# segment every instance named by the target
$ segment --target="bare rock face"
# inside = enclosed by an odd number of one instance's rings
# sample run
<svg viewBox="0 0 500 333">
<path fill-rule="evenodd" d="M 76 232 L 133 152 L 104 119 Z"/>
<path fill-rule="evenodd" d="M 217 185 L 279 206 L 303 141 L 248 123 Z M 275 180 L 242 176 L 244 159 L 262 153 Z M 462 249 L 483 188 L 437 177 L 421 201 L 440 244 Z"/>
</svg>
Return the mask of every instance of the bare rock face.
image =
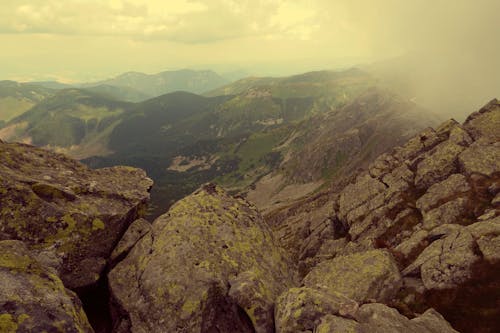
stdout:
<svg viewBox="0 0 500 333">
<path fill-rule="evenodd" d="M 144 213 L 152 182 L 142 170 L 126 167 L 116 167 L 97 170 L 91 170 L 79 163 L 64 156 L 22 144 L 0 143 L 0 240 L 11 239 L 22 240 L 34 251 L 38 253 L 41 260 L 57 269 L 66 286 L 72 289 L 89 286 L 99 279 L 114 247 L 131 222 Z"/>
<path fill-rule="evenodd" d="M 115 331 L 132 332 L 274 332 L 274 301 L 281 293 L 293 285 L 293 276 L 291 267 L 285 259 L 284 253 L 272 236 L 271 232 L 256 208 L 243 199 L 232 197 L 215 185 L 207 184 L 191 195 L 177 202 L 169 211 L 154 222 L 151 231 L 138 241 L 126 258 L 111 271 L 108 277 L 117 315 L 115 319 Z"/>
<path fill-rule="evenodd" d="M 315 198 L 286 208 L 287 214 L 275 212 L 269 217 L 273 227 L 278 232 L 287 226 L 287 239 L 309 239 L 314 233 L 298 234 L 308 230 L 293 212 L 314 216 L 316 206 L 327 212 L 329 221 L 345 228 L 345 236 L 332 233 L 317 234 L 314 239 L 316 246 L 310 247 L 307 256 L 291 257 L 298 265 L 307 267 L 303 285 L 314 289 L 310 282 L 333 289 L 362 304 L 372 297 L 380 302 L 386 302 L 408 316 L 416 316 L 430 308 L 435 308 L 461 332 L 497 332 L 500 324 L 498 273 L 500 269 L 500 233 L 498 227 L 500 212 L 500 104 L 496 99 L 468 118 L 462 125 L 451 119 L 435 129 L 426 129 L 402 146 L 377 158 L 368 168 L 368 172 L 358 174 L 356 179 L 339 191 L 335 189 L 318 194 Z M 361 276 L 368 276 L 362 269 L 370 265 L 355 265 L 357 258 L 362 258 L 377 250 L 384 249 L 395 259 L 389 271 L 402 275 L 403 283 L 393 278 L 389 284 L 400 291 L 391 292 L 392 302 L 373 295 L 364 297 L 341 287 L 351 283 L 353 290 L 384 290 L 380 287 L 364 288 Z M 357 319 L 331 316 L 317 330 L 337 327 L 333 331 L 365 331 L 369 326 Z M 290 242 L 283 242 L 283 247 L 294 249 Z M 394 332 L 407 332 L 402 328 L 394 328 Z M 390 326 L 384 326 L 384 331 L 392 332 Z"/>
<path fill-rule="evenodd" d="M 65 288 L 53 269 L 42 264 L 35 257 L 21 241 L 6 240 L 0 242 L 0 332 L 48 332 L 89 333 L 93 332 L 76 294 Z"/>
</svg>

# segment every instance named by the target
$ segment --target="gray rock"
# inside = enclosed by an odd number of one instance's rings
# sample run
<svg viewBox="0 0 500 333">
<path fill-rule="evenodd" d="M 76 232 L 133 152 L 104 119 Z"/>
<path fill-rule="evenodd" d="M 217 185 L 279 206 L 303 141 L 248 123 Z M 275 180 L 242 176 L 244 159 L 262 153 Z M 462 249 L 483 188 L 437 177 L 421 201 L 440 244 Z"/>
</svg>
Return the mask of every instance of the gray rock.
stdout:
<svg viewBox="0 0 500 333">
<path fill-rule="evenodd" d="M 471 189 L 464 175 L 458 174 L 453 174 L 443 181 L 435 184 L 428 188 L 425 194 L 417 200 L 416 205 L 418 209 L 425 213 L 447 201 L 452 197 L 455 197 L 459 195 L 467 194 Z"/>
<path fill-rule="evenodd" d="M 100 274 L 114 247 L 131 222 L 144 213 L 152 183 L 143 170 L 129 167 L 116 167 L 93 170 L 65 156 L 26 145 L 14 143 L 1 143 L 0 151 L 0 239 L 15 239 L 23 241 L 29 248 L 41 253 L 47 263 L 58 269 L 60 277 L 68 288 L 73 289 L 87 287 L 95 283 L 100 278 Z"/>
<path fill-rule="evenodd" d="M 339 256 L 331 260 L 321 262 L 304 278 L 303 283 L 307 287 L 319 290 L 328 293 L 341 293 L 358 302 L 377 301 L 387 301 L 391 299 L 399 289 L 402 283 L 400 274 L 397 266 L 391 254 L 383 250 L 372 250 L 372 251 L 356 253 L 351 255 Z"/>
<path fill-rule="evenodd" d="M 468 175 L 477 174 L 481 174 L 490 177 L 495 173 L 500 171 L 500 146 L 494 145 L 487 145 L 475 143 L 459 155 L 459 164 L 464 173 Z"/>
<path fill-rule="evenodd" d="M 500 134 L 498 129 L 500 128 L 500 102 L 496 99 L 494 99 L 478 111 L 470 115 L 466 120 L 463 127 L 470 133 L 475 140 L 481 140 L 485 142 L 496 142 L 500 141 Z"/>
<path fill-rule="evenodd" d="M 410 274 L 416 270 L 420 271 L 422 280 L 427 290 L 434 290 L 451 289 L 457 287 L 471 278 L 473 265 L 481 259 L 474 251 L 475 246 L 475 242 L 470 232 L 463 228 L 461 230 L 453 232 L 441 239 L 437 240 L 431 244 L 420 254 L 416 260 L 403 271 L 403 275 Z"/>
<path fill-rule="evenodd" d="M 447 178 L 448 176 L 457 171 L 457 167 L 456 162 L 459 154 L 465 149 L 464 147 L 451 142 L 445 141 L 437 146 L 431 151 L 426 156 L 423 160 L 418 163 L 415 178 L 415 186 L 420 189 L 428 188 L 430 186 Z"/>
<path fill-rule="evenodd" d="M 57 276 L 55 270 L 40 263 L 21 241 L 7 240 L 0 242 L 0 332 L 57 332 L 80 333 L 93 331 L 82 308 L 81 302 L 73 292 L 65 288 L 62 282 Z"/>
<path fill-rule="evenodd" d="M 316 326 L 318 326 L 322 317 L 329 314 L 338 314 L 352 317 L 358 309 L 358 304 L 354 301 L 339 293 L 327 293 L 309 288 L 304 287 L 300 288 L 292 288 L 280 296 L 277 301 L 275 318 L 276 322 L 276 333 L 293 333 L 298 332 L 313 331 Z"/>
<path fill-rule="evenodd" d="M 270 314 L 275 299 L 293 284 L 293 273 L 283 251 L 277 244 L 269 228 L 255 207 L 243 199 L 233 197 L 214 185 L 208 183 L 191 195 L 177 202 L 168 212 L 154 221 L 151 232 L 138 241 L 125 259 L 118 263 L 108 276 L 111 293 L 120 315 L 115 324 L 127 326 L 131 333 L 155 332 L 208 332 L 215 330 L 222 332 L 272 332 L 273 322 Z"/>
</svg>

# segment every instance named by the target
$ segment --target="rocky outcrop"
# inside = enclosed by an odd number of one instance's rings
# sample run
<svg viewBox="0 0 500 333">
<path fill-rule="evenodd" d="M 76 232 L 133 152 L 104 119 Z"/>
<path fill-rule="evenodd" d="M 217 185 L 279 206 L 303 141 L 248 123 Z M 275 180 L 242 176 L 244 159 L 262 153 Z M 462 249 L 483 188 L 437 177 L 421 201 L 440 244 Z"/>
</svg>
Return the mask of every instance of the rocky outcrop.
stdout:
<svg viewBox="0 0 500 333">
<path fill-rule="evenodd" d="M 62 155 L 21 144 L 0 143 L 0 240 L 13 239 L 24 241 L 35 253 L 40 261 L 54 267 L 67 287 L 73 289 L 81 288 L 94 284 L 100 277 L 116 244 L 131 222 L 144 213 L 152 182 L 142 170 L 126 167 L 119 167 L 91 170 L 81 164 Z"/>
<path fill-rule="evenodd" d="M 270 230 L 256 208 L 241 198 L 232 197 L 215 185 L 207 184 L 191 195 L 179 201 L 153 223 L 152 230 L 140 239 L 125 259 L 118 264 L 109 274 L 109 283 L 115 307 L 115 332 L 243 332 L 274 332 L 274 300 L 284 291 L 293 285 L 293 270 L 285 259 L 284 252 L 277 245 Z"/>
<path fill-rule="evenodd" d="M 374 303 L 363 305 L 355 315 L 355 319 L 347 319 L 343 317 L 330 315 L 323 317 L 315 332 L 322 333 L 342 333 L 346 332 L 361 333 L 425 333 L 457 333 L 440 314 L 431 309 L 419 316 L 410 320 L 393 309 L 382 304 Z"/>
<path fill-rule="evenodd" d="M 500 268 L 498 219 L 500 215 L 500 101 L 494 100 L 468 118 L 462 125 L 451 119 L 435 129 L 426 129 L 402 146 L 380 156 L 350 184 L 339 191 L 333 189 L 266 216 L 268 220 L 304 276 L 303 284 L 310 288 L 313 275 L 315 284 L 344 294 L 362 304 L 371 299 L 389 304 L 411 318 L 434 306 L 459 330 L 465 332 L 495 332 L 500 325 L 498 274 Z M 356 293 L 366 286 L 360 278 L 370 276 L 363 271 L 371 265 L 356 265 L 357 258 L 364 258 L 381 249 L 393 258 L 388 270 L 395 278 L 386 285 L 394 288 L 389 297 L 377 299 L 377 295 L 356 295 L 341 287 L 351 284 Z M 370 324 L 356 317 L 352 320 L 331 316 L 315 329 L 328 331 L 330 326 L 343 328 L 330 331 L 367 331 Z M 399 327 L 409 326 L 407 331 L 422 331 L 418 318 L 410 320 L 404 319 Z M 406 330 L 381 323 L 382 331 L 402 332 Z M 309 216 L 313 217 L 317 229 L 326 232 L 314 232 Z M 365 288 L 380 293 L 384 289 L 378 283 L 376 288 Z M 303 239 L 301 247 L 290 240 Z M 380 274 L 381 282 L 389 275 Z M 343 230 L 343 235 L 335 230 Z"/>
<path fill-rule="evenodd" d="M 76 294 L 65 288 L 62 282 L 51 267 L 46 266 L 39 261 L 35 257 L 21 241 L 9 240 L 0 241 L 0 332 L 10 333 L 35 332 L 61 332 L 76 333 L 93 332 Z"/>
</svg>

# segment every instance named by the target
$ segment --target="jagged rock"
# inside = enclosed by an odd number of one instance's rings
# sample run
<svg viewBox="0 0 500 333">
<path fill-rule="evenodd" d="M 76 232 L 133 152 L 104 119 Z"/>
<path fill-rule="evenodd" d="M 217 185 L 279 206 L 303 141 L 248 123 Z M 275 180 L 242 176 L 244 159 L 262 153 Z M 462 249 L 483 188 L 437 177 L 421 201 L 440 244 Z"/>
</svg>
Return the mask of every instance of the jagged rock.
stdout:
<svg viewBox="0 0 500 333">
<path fill-rule="evenodd" d="M 343 316 L 353 316 L 358 308 L 358 304 L 354 301 L 339 293 L 327 293 L 309 288 L 304 287 L 300 288 L 291 288 L 277 299 L 275 320 L 276 322 L 276 333 L 310 332 L 318 325 L 322 317 L 328 314 L 339 314 Z"/>
<path fill-rule="evenodd" d="M 490 177 L 495 173 L 500 172 L 500 145 L 487 145 L 475 143 L 459 155 L 459 164 L 466 175 L 481 174 Z"/>
<path fill-rule="evenodd" d="M 397 160 L 401 162 L 407 160 L 412 160 L 418 155 L 431 149 L 438 144 L 444 140 L 437 135 L 435 130 L 431 128 L 427 128 L 412 138 L 405 144 L 403 146 L 394 148 L 394 156 Z"/>
<path fill-rule="evenodd" d="M 467 194 L 471 189 L 471 188 L 466 179 L 466 177 L 460 174 L 453 174 L 445 180 L 441 182 L 435 184 L 428 188 L 425 194 L 418 199 L 416 203 L 417 208 L 424 213 L 429 211 L 447 201 L 452 197 L 456 197 L 459 195 Z"/>
<path fill-rule="evenodd" d="M 384 184 L 368 175 L 366 175 L 357 179 L 356 183 L 348 185 L 342 192 L 339 199 L 339 215 L 347 220 L 349 224 L 366 214 L 366 211 L 372 209 L 379 207 L 383 204 L 383 196 L 380 195 L 386 188 Z"/>
<path fill-rule="evenodd" d="M 316 328 L 315 332 L 320 333 L 345 333 L 343 332 L 353 333 L 360 332 L 360 325 L 354 320 L 332 315 L 327 315 L 322 318 L 320 324 Z"/>
<path fill-rule="evenodd" d="M 405 260 L 412 258 L 421 252 L 428 244 L 427 240 L 428 234 L 427 230 L 419 230 L 412 234 L 410 238 L 401 243 L 397 246 L 396 246 L 394 250 L 401 255 L 402 255 Z"/>
<path fill-rule="evenodd" d="M 168 213 L 160 217 L 153 223 L 151 232 L 138 241 L 126 258 L 109 273 L 109 283 L 113 298 L 120 316 L 116 318 L 117 324 L 133 332 L 161 331 L 166 332 L 210 332 L 215 329 L 221 332 L 272 332 L 273 327 L 272 312 L 274 301 L 282 292 L 293 285 L 293 275 L 281 249 L 277 245 L 268 227 L 254 206 L 242 199 L 232 197 L 216 186 L 209 184 L 173 205 Z"/>
<path fill-rule="evenodd" d="M 495 263 L 500 262 L 500 216 L 493 219 L 479 222 L 473 224 L 466 227 L 476 241 L 484 259 L 490 263 Z"/>
<path fill-rule="evenodd" d="M 379 156 L 374 162 L 370 164 L 369 169 L 369 174 L 374 178 L 379 178 L 384 175 L 392 171 L 400 162 L 396 158 L 391 155 L 386 153 Z"/>
<path fill-rule="evenodd" d="M 443 224 L 460 224 L 465 217 L 470 213 L 469 206 L 469 202 L 468 198 L 459 197 L 459 198 L 449 201 L 430 211 L 423 213 L 423 227 L 427 230 L 431 230 Z"/>
<path fill-rule="evenodd" d="M 496 142 L 500 141 L 500 134 L 498 129 L 500 128 L 500 102 L 496 99 L 494 99 L 478 111 L 470 115 L 466 120 L 463 127 L 470 133 L 475 140 L 481 140 L 487 142 Z"/>
<path fill-rule="evenodd" d="M 331 259 L 334 255 L 318 256 L 318 252 L 322 247 L 325 242 L 346 236 L 346 226 L 338 221 L 334 208 L 329 205 L 331 199 L 327 196 L 315 197 L 315 200 L 309 200 L 301 205 L 299 210 L 295 210 L 293 206 L 288 209 L 281 211 L 278 216 L 267 216 L 267 221 L 273 228 L 273 233 L 279 241 L 282 246 L 286 249 L 290 259 L 298 264 L 299 270 L 299 275 L 304 276 L 309 272 L 310 268 L 323 259 Z M 274 225 L 276 220 L 281 220 L 280 225 Z M 308 201 L 312 201 L 312 205 L 307 204 Z"/>
<path fill-rule="evenodd" d="M 133 222 L 129 227 L 123 236 L 114 249 L 110 257 L 111 266 L 114 266 L 120 259 L 124 258 L 137 242 L 145 235 L 151 230 L 151 223 L 146 220 L 141 218 Z"/>
<path fill-rule="evenodd" d="M 457 164 L 456 162 L 459 155 L 466 147 L 447 141 L 445 141 L 434 148 L 425 156 L 423 160 L 418 163 L 415 178 L 415 187 L 422 189 L 427 188 L 432 185 L 447 178 L 448 176 L 457 171 Z"/>
<path fill-rule="evenodd" d="M 480 257 L 475 253 L 474 249 L 475 243 L 471 234 L 463 227 L 458 230 L 451 233 L 445 237 L 437 240 L 428 246 L 412 264 L 402 272 L 406 275 L 420 269 L 422 281 L 427 289 L 450 289 L 458 286 L 471 278 L 473 265 L 479 261 Z"/>
<path fill-rule="evenodd" d="M 91 170 L 79 163 L 64 156 L 26 145 L 1 143 L 0 151 L 0 239 L 16 239 L 24 241 L 29 247 L 39 251 L 55 265 L 66 286 L 73 289 L 90 285 L 97 281 L 115 245 L 130 223 L 142 214 L 149 197 L 148 191 L 153 183 L 142 170 L 126 167 L 116 167 L 97 170 Z"/>
<path fill-rule="evenodd" d="M 303 282 L 306 287 L 321 290 L 328 293 L 341 293 L 358 302 L 377 301 L 387 301 L 391 299 L 399 289 L 402 283 L 400 274 L 397 266 L 391 254 L 383 250 L 372 250 L 372 251 L 356 253 L 351 255 L 339 256 L 331 260 L 321 262 L 304 278 Z"/>
<path fill-rule="evenodd" d="M 65 288 L 62 282 L 57 276 L 55 271 L 51 268 L 41 264 L 21 241 L 11 240 L 0 241 L 0 332 L 63 332 L 74 333 L 93 332 L 76 294 Z"/>
<path fill-rule="evenodd" d="M 342 317 L 330 315 L 323 317 L 320 325 L 316 328 L 315 332 L 320 333 L 343 333 L 347 332 L 360 333 L 458 333 L 451 326 L 439 313 L 431 308 L 421 315 L 411 320 L 400 314 L 394 309 L 381 304 L 366 304 L 360 307 L 356 315 L 356 320 L 348 319 Z"/>
</svg>

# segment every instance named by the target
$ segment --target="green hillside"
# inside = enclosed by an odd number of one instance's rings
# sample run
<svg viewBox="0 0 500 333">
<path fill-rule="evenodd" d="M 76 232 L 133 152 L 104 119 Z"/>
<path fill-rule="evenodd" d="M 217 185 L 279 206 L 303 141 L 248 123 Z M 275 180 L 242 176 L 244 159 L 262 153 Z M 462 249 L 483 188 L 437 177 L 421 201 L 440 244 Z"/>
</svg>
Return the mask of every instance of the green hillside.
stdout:
<svg viewBox="0 0 500 333">
<path fill-rule="evenodd" d="M 391 119 L 392 113 L 383 114 L 381 106 L 368 109 L 359 117 L 351 117 L 356 113 L 350 109 L 365 110 L 359 106 L 370 101 L 366 94 L 374 87 L 374 80 L 357 69 L 341 72 L 313 72 L 287 78 L 271 79 L 251 79 L 240 81 L 226 88 L 235 94 L 207 97 L 181 92 L 167 94 L 135 105 L 133 110 L 126 114 L 110 134 L 109 147 L 114 153 L 105 157 L 93 158 L 86 160 L 91 166 L 98 167 L 123 163 L 144 168 L 155 180 L 156 184 L 153 190 L 153 214 L 158 215 L 176 200 L 193 190 L 203 182 L 215 181 L 234 191 L 239 191 L 255 185 L 264 175 L 275 172 L 282 173 L 288 183 L 297 182 L 297 175 L 305 173 L 300 159 L 321 160 L 307 171 L 310 181 L 325 181 L 335 175 L 334 171 L 354 160 L 361 153 L 357 150 L 345 156 L 339 152 L 335 161 L 325 160 L 325 156 L 338 145 L 343 149 L 347 149 L 340 138 L 335 136 L 336 131 L 344 135 L 342 125 L 362 127 L 371 117 L 387 120 Z M 330 130 L 317 141 L 314 136 L 324 126 L 323 122 L 330 125 Z M 308 142 L 318 142 L 318 149 L 312 152 L 308 150 Z M 402 133 L 396 131 L 388 142 L 399 140 Z M 383 98 L 394 99 L 383 92 L 375 92 Z M 409 108 L 412 114 L 414 107 L 409 104 L 399 109 Z M 323 152 L 320 147 L 322 143 L 329 147 Z M 242 82 L 253 82 L 243 88 Z M 388 144 L 381 145 L 380 149 L 388 148 Z M 394 122 L 395 127 L 400 126 L 400 122 Z M 352 104 L 364 95 L 364 99 Z"/>
<path fill-rule="evenodd" d="M 131 102 L 139 102 L 144 101 L 151 98 L 152 96 L 144 93 L 135 89 L 128 87 L 113 86 L 106 84 L 103 84 L 95 86 L 86 88 L 84 89 L 96 94 L 100 95 L 106 98 L 120 101 Z"/>
<path fill-rule="evenodd" d="M 51 89 L 32 84 L 24 83 L 20 83 L 12 81 L 0 81 L 0 127 L 2 121 L 7 122 L 19 115 L 28 110 L 36 104 L 46 98 L 53 95 L 54 91 Z"/>
<path fill-rule="evenodd" d="M 107 150 L 107 141 L 112 128 L 119 122 L 121 115 L 131 108 L 132 104 L 106 98 L 99 94 L 79 89 L 67 89 L 59 91 L 53 96 L 42 101 L 26 112 L 8 122 L 5 126 L 4 131 L 10 128 L 17 128 L 11 132 L 9 137 L 3 138 L 11 141 L 27 141 L 39 146 L 47 146 L 55 148 L 62 148 L 64 152 L 69 152 L 63 148 L 82 148 L 74 151 L 72 155 L 77 156 L 88 155 L 82 151 L 86 149 L 96 150 L 98 145 L 103 150 Z M 88 153 L 92 155 L 93 151 Z"/>
</svg>

